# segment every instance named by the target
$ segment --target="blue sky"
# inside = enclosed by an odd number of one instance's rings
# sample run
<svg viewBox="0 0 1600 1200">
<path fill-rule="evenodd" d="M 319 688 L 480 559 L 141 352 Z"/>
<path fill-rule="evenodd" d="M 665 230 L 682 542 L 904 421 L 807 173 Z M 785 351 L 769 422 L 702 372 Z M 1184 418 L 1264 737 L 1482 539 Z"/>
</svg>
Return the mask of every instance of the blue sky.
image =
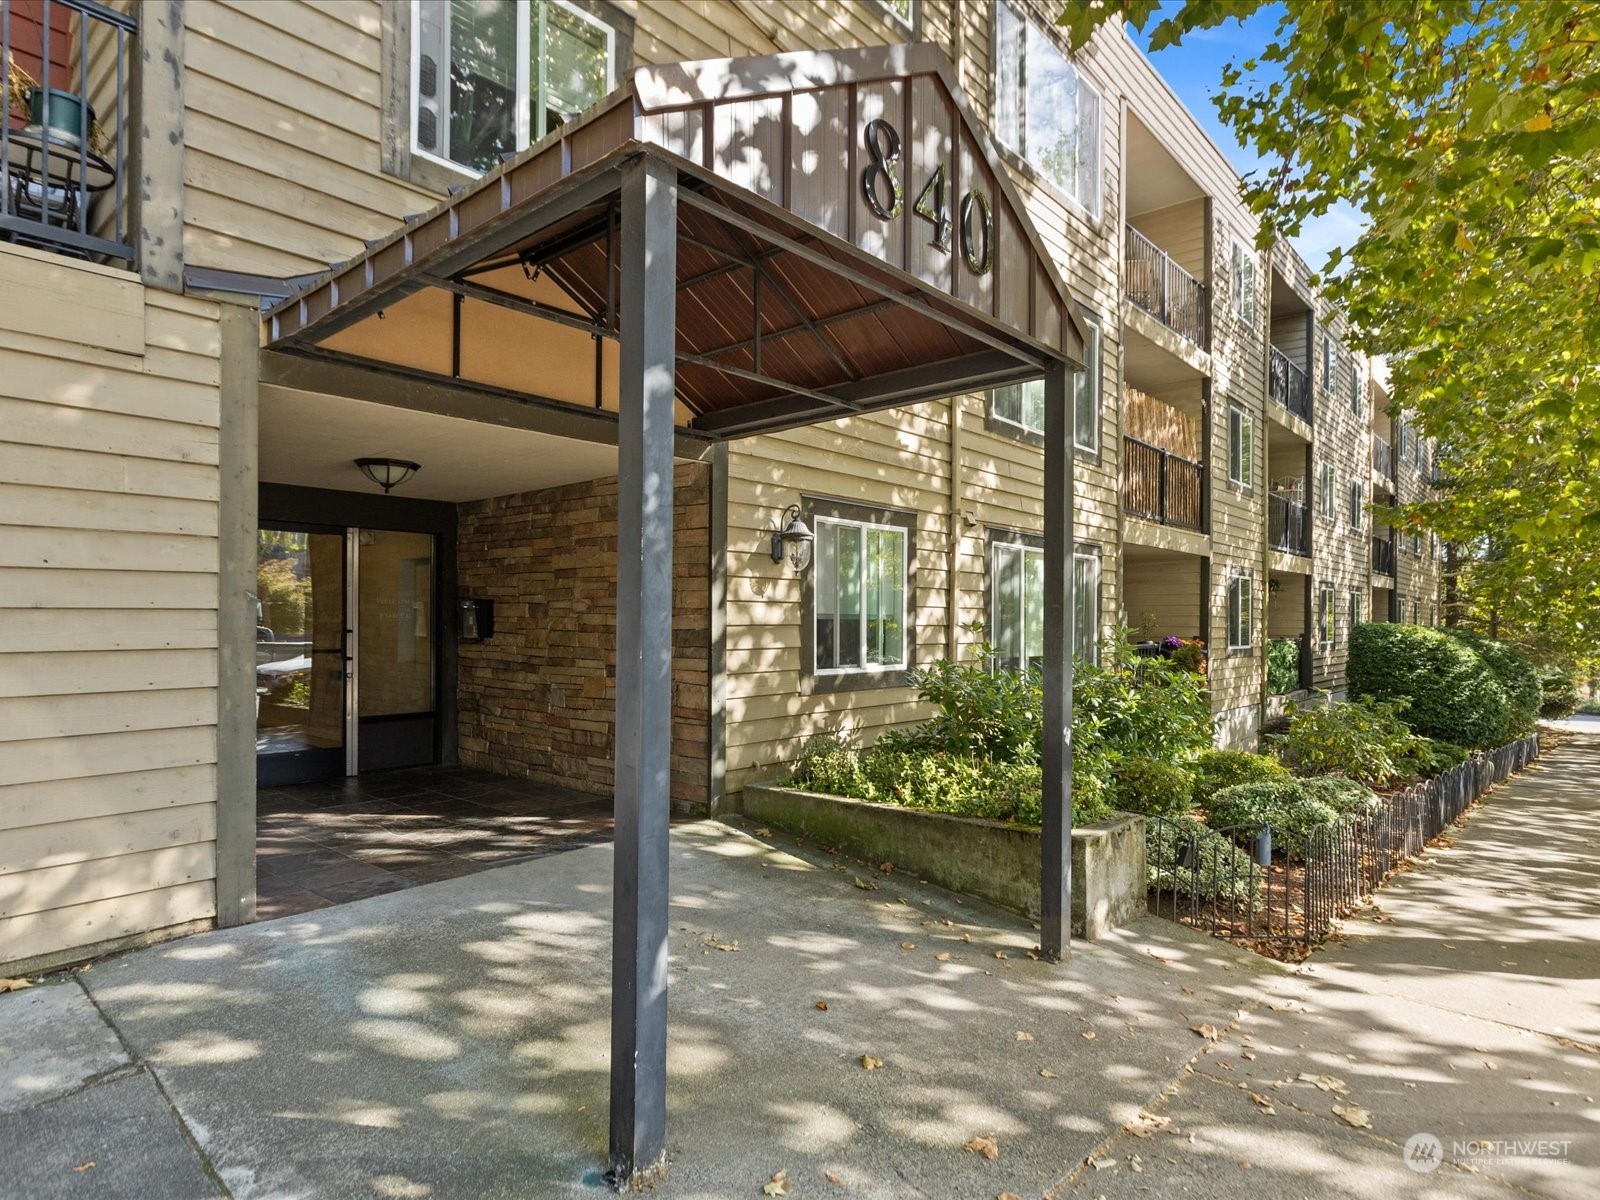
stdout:
<svg viewBox="0 0 1600 1200">
<path fill-rule="evenodd" d="M 1221 71 L 1228 62 L 1241 62 L 1260 51 L 1270 41 L 1284 10 L 1281 3 L 1262 9 L 1242 23 L 1232 19 L 1215 28 L 1188 34 L 1181 44 L 1149 55 L 1152 62 L 1241 175 L 1255 169 L 1262 161 L 1251 148 L 1244 147 L 1219 120 L 1211 98 L 1220 90 Z M 1308 222 L 1294 243 L 1313 270 L 1321 270 L 1328 252 L 1337 246 L 1350 247 L 1363 226 L 1357 211 L 1343 204 L 1321 218 Z M 1129 28 L 1134 41 L 1148 52 L 1148 38 Z M 1164 10 L 1177 7 L 1175 0 L 1166 0 Z"/>
</svg>

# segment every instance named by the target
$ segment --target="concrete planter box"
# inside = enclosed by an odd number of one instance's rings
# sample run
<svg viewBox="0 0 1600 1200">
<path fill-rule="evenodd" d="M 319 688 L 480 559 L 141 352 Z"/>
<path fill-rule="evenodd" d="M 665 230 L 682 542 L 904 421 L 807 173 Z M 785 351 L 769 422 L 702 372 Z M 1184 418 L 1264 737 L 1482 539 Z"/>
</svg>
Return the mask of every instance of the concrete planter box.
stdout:
<svg viewBox="0 0 1600 1200">
<path fill-rule="evenodd" d="M 778 787 L 748 786 L 742 792 L 742 811 L 749 820 L 786 829 L 849 851 L 872 862 L 892 861 L 896 870 L 1037 918 L 1040 908 L 1041 835 L 1036 829 Z M 1123 814 L 1107 821 L 1074 829 L 1072 839 L 1072 926 L 1074 935 L 1095 941 L 1113 928 L 1145 914 L 1147 889 L 1144 817 Z"/>
</svg>

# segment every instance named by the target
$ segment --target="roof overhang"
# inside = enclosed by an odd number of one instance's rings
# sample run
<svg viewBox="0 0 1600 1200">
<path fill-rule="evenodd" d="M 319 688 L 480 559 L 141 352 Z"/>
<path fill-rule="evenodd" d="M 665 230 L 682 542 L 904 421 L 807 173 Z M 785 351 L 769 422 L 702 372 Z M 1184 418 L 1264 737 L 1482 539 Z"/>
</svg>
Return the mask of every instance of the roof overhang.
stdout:
<svg viewBox="0 0 1600 1200">
<path fill-rule="evenodd" d="M 913 45 L 648 67 L 579 118 L 269 311 L 263 337 L 271 349 L 503 395 L 558 413 L 581 409 L 602 420 L 618 406 L 619 188 L 624 168 L 641 156 L 662 160 L 678 178 L 676 374 L 677 423 L 682 436 L 718 441 L 1037 378 L 1052 361 L 1081 362 L 1083 341 L 1073 302 L 983 127 L 975 119 L 937 47 Z"/>
</svg>

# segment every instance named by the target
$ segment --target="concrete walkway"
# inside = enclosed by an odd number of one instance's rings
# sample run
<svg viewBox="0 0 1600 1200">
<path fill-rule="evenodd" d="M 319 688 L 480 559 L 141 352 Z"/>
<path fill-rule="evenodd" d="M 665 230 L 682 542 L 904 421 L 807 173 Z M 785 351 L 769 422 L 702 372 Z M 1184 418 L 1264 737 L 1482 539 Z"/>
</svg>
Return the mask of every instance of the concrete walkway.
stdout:
<svg viewBox="0 0 1600 1200">
<path fill-rule="evenodd" d="M 1580 742 L 1494 795 L 1466 832 L 1383 893 L 1382 910 L 1297 974 L 1158 920 L 1143 921 L 1058 968 L 1029 959 L 1036 931 L 1002 912 L 706 821 L 673 830 L 670 1176 L 658 1195 L 693 1200 L 755 1197 L 778 1170 L 798 1197 L 1264 1196 L 1593 1197 L 1600 1174 L 1599 829 L 1600 740 Z M 0 1195 L 10 1200 L 193 1200 L 224 1195 L 255 1200 L 541 1200 L 604 1194 L 610 848 L 593 847 L 310 914 L 192 938 L 109 960 L 66 982 L 0 996 Z M 1533 1137 L 1571 1141 L 1568 1157 L 1417 1174 L 1399 1148 L 1419 1131 L 1451 1139 Z M 1371 1130 L 1349 1127 L 1334 1108 L 1365 1109 Z M 963 1147 L 993 1138 L 997 1159 Z"/>
<path fill-rule="evenodd" d="M 1580 720 L 1565 725 L 1579 736 L 1492 794 L 1450 845 L 1430 850 L 1379 894 L 1377 905 L 1254 1007 L 1188 1070 L 1153 1112 L 1169 1120 L 1174 1137 L 1117 1137 L 1096 1156 L 1117 1166 L 1082 1168 L 1063 1194 L 1077 1196 L 1446 1197 L 1537 1196 L 1591 1200 L 1600 1193 L 1600 735 L 1600 725 Z M 1437 1137 L 1446 1163 L 1421 1173 L 1402 1167 L 1404 1146 L 1419 1133 Z M 1371 1128 L 1352 1127 L 1338 1110 Z"/>
</svg>

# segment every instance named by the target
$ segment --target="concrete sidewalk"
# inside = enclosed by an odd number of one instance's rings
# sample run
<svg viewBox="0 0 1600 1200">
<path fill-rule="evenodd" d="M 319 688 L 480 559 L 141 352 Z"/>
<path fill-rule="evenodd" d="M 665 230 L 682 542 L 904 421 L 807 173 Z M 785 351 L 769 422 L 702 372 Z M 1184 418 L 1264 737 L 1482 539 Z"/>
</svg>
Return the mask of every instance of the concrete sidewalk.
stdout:
<svg viewBox="0 0 1600 1200">
<path fill-rule="evenodd" d="M 305 915 L 197 937 L 112 959 L 64 983 L 1 996 L 0 1194 L 11 1200 L 191 1200 L 219 1195 L 285 1200 L 557 1198 L 600 1194 L 606 1140 L 610 849 L 595 847 Z M 669 1144 L 673 1169 L 659 1196 L 710 1199 L 757 1196 L 776 1171 L 788 1171 L 793 1197 L 992 1197 L 1004 1190 L 1039 1197 L 1158 1094 L 1199 1047 L 1191 1024 L 1225 1026 L 1283 972 L 1247 953 L 1152 919 L 1058 967 L 1029 959 L 1037 932 L 1013 916 L 887 875 L 787 853 L 721 824 L 705 822 L 674 829 Z M 963 1148 L 975 1137 L 997 1139 L 997 1160 Z"/>
<path fill-rule="evenodd" d="M 1175 1137 L 1144 1139 L 1121 1135 L 1096 1156 L 1117 1165 L 1079 1170 L 1065 1194 L 1077 1196 L 1444 1197 L 1535 1196 L 1592 1200 L 1600 1191 L 1600 738 L 1584 733 L 1490 795 L 1450 844 L 1431 849 L 1379 893 L 1376 905 L 1263 1000 L 1195 1064 L 1154 1112 L 1170 1121 Z M 1405 1144 L 1420 1133 L 1438 1138 L 1444 1158 L 1470 1162 L 1417 1173 L 1401 1165 Z M 1513 1148 L 1468 1143 L 1540 1140 L 1567 1145 L 1546 1158 Z M 1371 1129 L 1348 1124 L 1338 1108 Z"/>
<path fill-rule="evenodd" d="M 1439 1197 L 1593 1197 L 1600 1174 L 1600 899 L 1600 832 L 1595 829 L 1600 740 L 1579 740 L 1493 795 L 1452 846 L 1433 851 L 1380 895 L 1380 909 L 1296 973 L 1158 920 L 1143 921 L 1058 968 L 1028 958 L 1037 932 L 1010 914 L 707 821 L 673 833 L 669 1176 L 658 1195 L 686 1200 L 756 1197 L 775 1172 L 786 1170 L 792 1197 L 989 1198 L 998 1196 Z M 0 1195 L 9 1200 L 194 1200 L 225 1195 L 256 1200 L 540 1200 L 603 1194 L 607 1077 L 610 849 L 594 847 L 306 915 L 192 938 L 109 960 L 59 984 L 0 996 Z M 1571 1141 L 1567 1156 L 1413 1173 L 1400 1147 L 1422 1131 L 1442 1139 L 1528 1137 Z M 994 1138 L 998 1159 L 963 1149 L 974 1138 Z"/>
</svg>

